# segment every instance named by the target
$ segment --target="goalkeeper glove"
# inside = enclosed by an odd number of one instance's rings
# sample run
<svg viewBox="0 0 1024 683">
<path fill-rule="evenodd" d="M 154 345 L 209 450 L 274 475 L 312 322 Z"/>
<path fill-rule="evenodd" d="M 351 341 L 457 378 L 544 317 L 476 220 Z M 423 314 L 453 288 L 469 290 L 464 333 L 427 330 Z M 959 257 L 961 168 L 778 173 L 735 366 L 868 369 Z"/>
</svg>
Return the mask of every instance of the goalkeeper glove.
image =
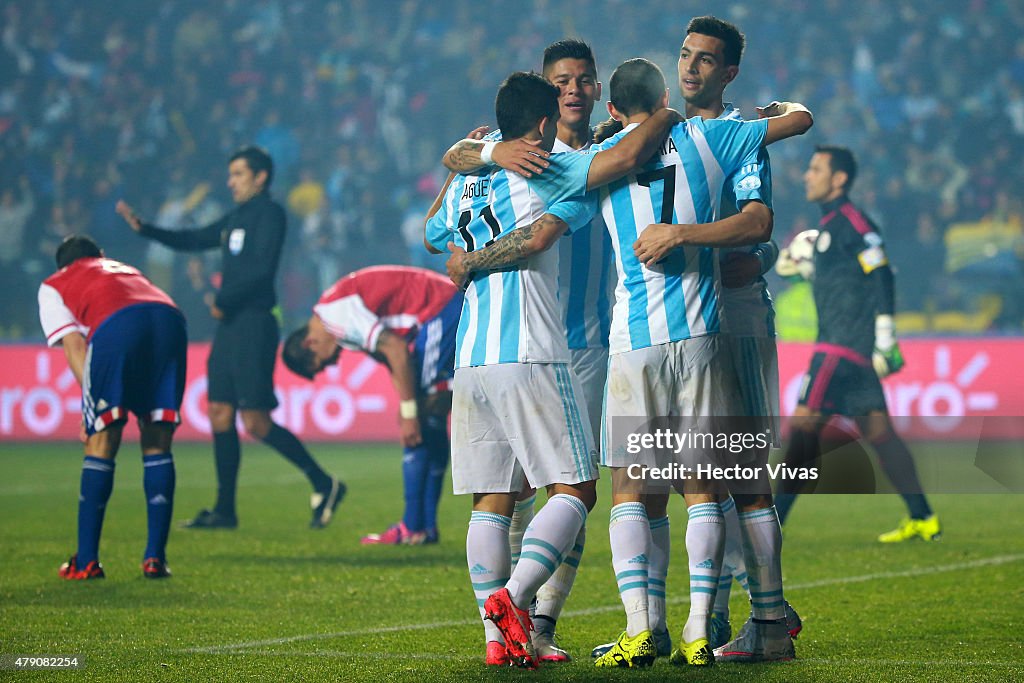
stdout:
<svg viewBox="0 0 1024 683">
<path fill-rule="evenodd" d="M 777 274 L 787 280 L 793 282 L 798 282 L 804 279 L 800 273 L 796 262 L 792 257 L 789 248 L 784 248 L 780 250 L 774 267 Z"/>
<path fill-rule="evenodd" d="M 896 339 L 894 322 L 891 315 L 878 315 L 875 322 L 875 346 L 872 358 L 872 364 L 878 376 L 882 378 L 899 371 L 904 366 L 905 362 Z"/>
</svg>

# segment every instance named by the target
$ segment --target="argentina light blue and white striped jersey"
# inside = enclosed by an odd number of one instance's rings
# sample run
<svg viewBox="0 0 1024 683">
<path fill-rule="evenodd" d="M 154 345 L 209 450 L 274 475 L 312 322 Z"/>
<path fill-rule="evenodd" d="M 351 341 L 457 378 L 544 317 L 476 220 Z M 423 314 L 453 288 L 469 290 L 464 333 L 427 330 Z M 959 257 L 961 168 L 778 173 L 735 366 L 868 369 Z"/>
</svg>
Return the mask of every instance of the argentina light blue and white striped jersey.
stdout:
<svg viewBox="0 0 1024 683">
<path fill-rule="evenodd" d="M 687 247 L 674 250 L 665 259 L 649 268 L 640 264 L 632 248 L 638 236 L 652 223 L 694 224 L 712 222 L 719 211 L 724 183 L 728 179 L 739 202 L 755 195 L 759 187 L 758 155 L 767 130 L 767 121 L 703 120 L 696 116 L 674 126 L 657 154 L 639 170 L 600 189 L 600 206 L 615 252 L 618 277 L 610 337 L 610 352 L 614 354 L 721 331 L 719 264 L 715 248 Z M 635 125 L 630 125 L 618 134 L 591 149 L 595 152 L 615 146 Z"/>
<path fill-rule="evenodd" d="M 616 276 L 611 241 L 600 214 L 596 214 L 590 224 L 565 236 L 558 244 L 560 262 L 559 281 L 559 300 L 566 329 L 569 349 L 607 348 Z M 590 150 L 591 142 L 577 151 L 557 138 L 551 152 L 558 153 Z M 570 224 L 574 221 L 566 209 L 561 216 L 559 207 L 549 207 L 549 212 Z M 501 141 L 500 129 L 487 134 L 484 140 Z M 561 207 L 578 208 L 561 203 Z"/>
<path fill-rule="evenodd" d="M 559 241 L 560 262 L 559 285 L 559 299 L 566 328 L 568 347 L 572 349 L 607 348 L 610 331 L 611 312 L 616 278 L 612 245 L 601 215 L 595 214 L 589 225 L 573 232 Z M 563 219 L 569 225 L 575 220 L 564 208 L 574 208 L 572 202 L 563 202 L 548 209 L 549 213 Z M 556 139 L 552 152 L 571 152 L 576 150 Z M 589 142 L 581 151 L 592 147 Z"/>
<path fill-rule="evenodd" d="M 504 363 L 565 362 L 569 359 L 565 328 L 558 299 L 559 250 L 550 249 L 519 264 L 500 271 L 473 273 L 466 291 L 456 341 L 456 368 Z M 444 251 L 449 240 L 468 251 L 484 248 L 518 228 L 531 224 L 545 214 L 548 208 L 585 191 L 592 155 L 574 152 L 552 154 L 545 172 L 528 180 L 497 167 L 477 175 L 454 177 L 438 212 L 426 224 L 426 238 L 434 247 Z M 567 221 L 570 233 L 588 224 L 588 219 Z"/>
<path fill-rule="evenodd" d="M 762 276 L 750 284 L 742 287 L 722 289 L 722 332 L 738 336 L 775 337 L 775 313 L 771 296 L 765 280 Z M 748 197 L 759 199 L 770 208 L 772 193 L 770 159 L 767 148 L 762 147 L 758 160 L 760 184 L 757 197 Z M 736 199 L 730 181 L 724 185 L 720 214 L 714 220 L 721 220 L 737 213 Z M 740 111 L 727 102 L 723 111 L 717 119 L 743 121 Z M 746 246 L 720 250 L 720 259 L 724 262 L 730 252 L 749 253 L 758 247 Z M 769 249 L 776 249 L 771 245 L 765 245 Z"/>
</svg>

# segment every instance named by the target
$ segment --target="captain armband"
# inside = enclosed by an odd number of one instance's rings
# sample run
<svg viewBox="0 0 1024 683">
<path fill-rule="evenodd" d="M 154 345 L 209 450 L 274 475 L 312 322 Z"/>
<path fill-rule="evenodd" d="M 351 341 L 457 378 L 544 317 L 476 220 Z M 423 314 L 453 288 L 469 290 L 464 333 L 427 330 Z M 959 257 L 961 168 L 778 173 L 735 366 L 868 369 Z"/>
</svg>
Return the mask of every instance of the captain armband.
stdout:
<svg viewBox="0 0 1024 683">
<path fill-rule="evenodd" d="M 862 269 L 865 274 L 869 274 L 875 270 L 889 264 L 887 256 L 884 250 L 881 246 L 872 246 L 858 253 L 857 258 Z"/>
</svg>

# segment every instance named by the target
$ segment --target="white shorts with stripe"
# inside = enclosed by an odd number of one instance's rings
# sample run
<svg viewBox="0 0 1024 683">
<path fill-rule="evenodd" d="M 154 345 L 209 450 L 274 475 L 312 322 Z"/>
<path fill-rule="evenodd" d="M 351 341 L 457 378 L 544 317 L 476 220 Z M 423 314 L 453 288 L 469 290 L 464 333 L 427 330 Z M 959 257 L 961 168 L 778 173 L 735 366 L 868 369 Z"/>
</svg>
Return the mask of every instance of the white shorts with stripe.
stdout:
<svg viewBox="0 0 1024 683">
<path fill-rule="evenodd" d="M 628 443 L 631 434 L 650 433 L 662 427 L 681 433 L 689 430 L 710 433 L 716 431 L 712 418 L 723 418 L 736 415 L 741 401 L 732 359 L 720 335 L 707 335 L 610 355 L 602 430 L 601 464 L 610 467 L 627 467 L 633 463 L 658 468 L 674 463 L 690 467 L 709 461 L 716 462 L 711 448 L 689 447 L 674 450 L 639 447 Z"/>
<path fill-rule="evenodd" d="M 579 383 L 565 363 L 509 363 L 460 368 L 455 371 L 452 415 L 452 473 L 454 494 L 516 492 L 525 484 L 538 489 L 554 483 L 577 484 L 598 478 L 597 459 L 586 404 L 578 399 L 581 394 Z"/>
<path fill-rule="evenodd" d="M 609 355 L 607 347 L 596 348 L 570 349 L 570 368 L 580 382 L 582 400 L 586 405 L 592 431 L 596 439 L 600 433 L 604 396 L 608 367 L 608 359 Z"/>
<path fill-rule="evenodd" d="M 770 430 L 772 447 L 781 448 L 780 402 L 778 357 L 775 338 L 770 336 L 745 336 L 723 335 L 727 343 L 740 384 L 743 410 L 740 415 L 750 418 L 762 418 L 758 420 L 743 421 L 749 424 L 744 428 L 752 432 Z"/>
</svg>

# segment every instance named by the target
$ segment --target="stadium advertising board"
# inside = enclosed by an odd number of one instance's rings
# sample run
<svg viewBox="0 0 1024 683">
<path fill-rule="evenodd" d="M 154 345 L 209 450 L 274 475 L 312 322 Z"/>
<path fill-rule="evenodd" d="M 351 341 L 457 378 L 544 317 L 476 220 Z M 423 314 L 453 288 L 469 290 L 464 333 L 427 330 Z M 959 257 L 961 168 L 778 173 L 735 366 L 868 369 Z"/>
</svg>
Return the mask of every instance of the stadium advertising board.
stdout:
<svg viewBox="0 0 1024 683">
<path fill-rule="evenodd" d="M 979 417 L 1024 416 L 1024 370 L 1018 359 L 1024 355 L 1024 339 L 961 339 L 953 340 L 906 340 L 901 343 L 908 365 L 884 384 L 897 428 L 908 437 L 924 439 L 978 439 Z M 339 366 L 330 368 L 311 383 L 297 378 L 279 364 L 275 378 L 280 405 L 272 416 L 307 441 L 388 441 L 397 439 L 397 400 L 388 371 L 366 355 L 346 351 Z M 80 391 L 60 351 L 30 345 L 0 346 L 0 441 L 66 440 L 78 438 L 80 416 Z M 206 413 L 206 360 L 209 344 L 190 344 L 189 367 L 179 439 L 206 440 L 210 431 Z M 810 344 L 780 344 L 780 372 L 783 414 L 791 413 L 812 349 Z M 1013 421 L 994 421 L 995 429 L 985 427 L 989 438 L 1020 438 Z"/>
</svg>

